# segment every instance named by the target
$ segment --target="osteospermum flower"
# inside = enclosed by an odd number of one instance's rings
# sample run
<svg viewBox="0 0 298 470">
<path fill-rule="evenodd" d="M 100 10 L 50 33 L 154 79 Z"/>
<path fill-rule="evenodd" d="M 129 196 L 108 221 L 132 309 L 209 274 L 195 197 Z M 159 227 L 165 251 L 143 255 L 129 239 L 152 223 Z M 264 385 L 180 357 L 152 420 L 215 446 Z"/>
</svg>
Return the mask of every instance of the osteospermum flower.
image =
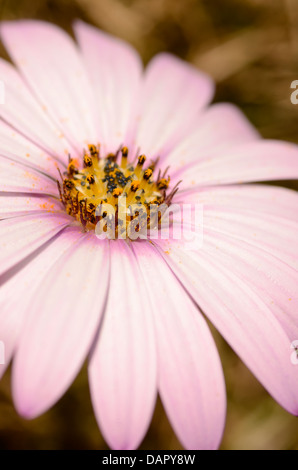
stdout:
<svg viewBox="0 0 298 470">
<path fill-rule="evenodd" d="M 294 144 L 263 140 L 238 109 L 228 104 L 208 105 L 212 99 L 213 83 L 207 76 L 169 54 L 158 54 L 143 72 L 139 56 L 129 45 L 79 21 L 74 27 L 78 45 L 55 25 L 35 21 L 3 22 L 0 29 L 2 39 L 17 68 L 0 60 L 0 78 L 5 82 L 6 102 L 1 106 L 0 139 L 0 259 L 1 281 L 0 338 L 5 344 L 6 361 L 1 374 L 13 356 L 12 381 L 13 398 L 17 411 L 26 418 L 34 418 L 48 409 L 65 393 L 88 356 L 90 389 L 95 413 L 103 435 L 111 448 L 128 449 L 139 446 L 149 425 L 158 391 L 170 421 L 183 446 L 194 449 L 213 449 L 219 446 L 225 422 L 226 402 L 224 380 L 218 353 L 203 314 L 209 318 L 227 341 L 276 401 L 293 415 L 298 413 L 298 370 L 291 362 L 291 342 L 298 338 L 297 323 L 297 233 L 298 229 L 297 194 L 291 190 L 250 183 L 298 178 L 298 149 Z M 135 231 L 154 225 L 155 233 L 162 229 L 163 215 L 157 215 L 159 206 L 204 205 L 202 247 L 189 249 L 189 238 L 132 239 L 129 227 L 134 218 L 130 213 L 122 220 L 118 213 L 123 200 L 126 208 L 133 203 L 143 205 L 142 221 Z M 115 209 L 114 218 L 97 207 L 104 203 Z M 171 230 L 179 223 L 178 211 L 172 211 Z M 110 220 L 115 222 L 115 238 L 109 240 Z M 186 224 L 186 232 L 192 232 L 197 219 Z M 98 226 L 107 234 L 101 238 L 96 232 Z M 153 205 L 153 216 L 147 209 Z"/>
</svg>

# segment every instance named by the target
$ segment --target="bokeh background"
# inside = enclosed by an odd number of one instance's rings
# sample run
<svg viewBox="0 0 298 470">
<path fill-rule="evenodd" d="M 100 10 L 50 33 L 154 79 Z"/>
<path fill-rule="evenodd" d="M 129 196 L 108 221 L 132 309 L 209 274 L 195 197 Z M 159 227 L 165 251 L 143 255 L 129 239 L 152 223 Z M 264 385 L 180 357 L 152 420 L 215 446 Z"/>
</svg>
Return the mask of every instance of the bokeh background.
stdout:
<svg viewBox="0 0 298 470">
<path fill-rule="evenodd" d="M 264 137 L 282 139 L 298 143 L 298 107 L 290 102 L 291 82 L 298 79 L 298 0 L 199 0 L 0 0 L 0 19 L 38 18 L 56 23 L 72 34 L 71 26 L 73 18 L 80 18 L 128 41 L 135 46 L 146 64 L 158 51 L 170 51 L 212 75 L 217 84 L 216 101 L 229 101 L 239 106 L 258 129 Z M 17 415 L 11 403 L 10 370 L 0 383 L 0 449 L 107 449 L 100 434 L 91 407 L 85 366 L 71 388 L 55 407 L 38 419 L 31 421 L 24 420 Z M 290 415 L 275 403 L 219 335 L 212 329 L 221 354 L 227 384 L 228 402 L 227 423 L 221 449 L 298 449 L 298 419 Z M 150 450 L 157 449 L 182 449 L 169 424 L 159 401 L 151 426 L 141 448 Z M 291 181 L 286 186 L 298 189 L 297 182 Z M 0 56 L 8 58 L 0 44 Z"/>
</svg>

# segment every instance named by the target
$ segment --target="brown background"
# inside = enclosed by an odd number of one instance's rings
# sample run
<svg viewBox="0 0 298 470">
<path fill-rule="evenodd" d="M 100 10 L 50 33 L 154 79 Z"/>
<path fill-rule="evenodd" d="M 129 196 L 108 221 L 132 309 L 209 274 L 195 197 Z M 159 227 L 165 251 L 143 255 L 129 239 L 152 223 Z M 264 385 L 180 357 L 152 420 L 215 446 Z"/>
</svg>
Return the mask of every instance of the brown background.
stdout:
<svg viewBox="0 0 298 470">
<path fill-rule="evenodd" d="M 28 18 L 44 19 L 56 23 L 70 32 L 72 20 L 78 17 L 128 41 L 136 47 L 146 63 L 155 54 L 163 50 L 170 51 L 191 62 L 213 76 L 217 83 L 216 101 L 229 101 L 238 105 L 265 137 L 298 142 L 298 106 L 290 104 L 291 82 L 298 79 L 298 0 L 168 0 L 6 0 L 2 0 L 1 19 Z M 90 402 L 86 370 L 86 366 L 71 388 L 59 403 L 45 415 L 33 421 L 25 421 L 15 413 L 11 400 L 9 372 L 0 384 L 0 449 L 102 449 L 107 448 L 97 427 Z M 222 449 L 298 449 L 298 420 L 287 413 L 272 400 L 256 380 L 221 338 L 215 333 L 224 366 L 228 395 L 228 412 L 227 423 L 222 445 Z M 162 406 L 158 403 L 153 422 L 141 448 L 148 449 L 177 449 L 181 448 L 164 414 Z M 296 182 L 288 182 L 288 186 L 297 188 Z M 7 57 L 0 44 L 0 55 Z"/>
</svg>

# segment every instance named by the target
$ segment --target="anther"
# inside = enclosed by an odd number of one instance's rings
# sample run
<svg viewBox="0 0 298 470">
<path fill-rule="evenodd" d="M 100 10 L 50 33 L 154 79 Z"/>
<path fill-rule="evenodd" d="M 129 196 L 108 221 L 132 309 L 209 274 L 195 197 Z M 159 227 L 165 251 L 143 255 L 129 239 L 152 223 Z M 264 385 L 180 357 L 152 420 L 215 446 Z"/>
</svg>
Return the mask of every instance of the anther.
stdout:
<svg viewBox="0 0 298 470">
<path fill-rule="evenodd" d="M 73 175 L 78 173 L 78 170 L 75 164 L 74 165 L 74 160 L 70 159 L 67 169 L 67 172 L 69 176 L 73 176 Z"/>
<path fill-rule="evenodd" d="M 93 163 L 92 160 L 92 158 L 90 156 L 86 155 L 84 157 L 84 165 L 87 167 L 91 167 Z"/>
<path fill-rule="evenodd" d="M 74 183 L 70 180 L 64 180 L 64 184 L 67 189 L 70 190 L 74 187 Z"/>
<path fill-rule="evenodd" d="M 127 147 L 123 147 L 121 151 L 122 152 L 122 156 L 125 158 L 127 158 L 128 154 L 128 149 Z"/>
<path fill-rule="evenodd" d="M 89 211 L 93 211 L 95 209 L 95 205 L 93 203 L 89 203 L 87 208 L 88 208 Z"/>
<path fill-rule="evenodd" d="M 122 193 L 123 192 L 121 188 L 115 188 L 113 191 L 112 195 L 116 198 L 118 198 Z"/>
<path fill-rule="evenodd" d="M 153 173 L 153 172 L 151 168 L 149 168 L 145 170 L 143 176 L 144 179 L 148 181 L 151 177 Z"/>
<path fill-rule="evenodd" d="M 138 179 L 141 179 L 142 175 L 142 167 L 144 164 L 146 160 L 146 156 L 144 155 L 140 155 L 138 159 L 138 163 L 134 171 Z"/>
<path fill-rule="evenodd" d="M 93 175 L 88 175 L 87 178 L 88 183 L 91 185 L 95 183 L 95 179 Z"/>
<path fill-rule="evenodd" d="M 138 164 L 139 166 L 143 166 L 143 164 L 144 164 L 146 160 L 146 156 L 144 155 L 140 155 L 138 159 Z"/>
<path fill-rule="evenodd" d="M 149 165 L 144 169 L 146 158 L 138 149 L 135 161 L 128 164 L 129 149 L 120 145 L 116 153 L 110 153 L 102 159 L 99 158 L 100 145 L 88 145 L 87 150 L 84 152 L 81 165 L 70 156 L 66 172 L 62 175 L 59 171 L 61 182 L 57 181 L 60 200 L 64 204 L 66 212 L 77 219 L 85 230 L 92 230 L 96 224 L 105 218 L 103 231 L 116 230 L 116 237 L 128 233 L 128 224 L 134 217 L 132 213 L 123 220 L 119 217 L 121 205 L 125 204 L 129 211 L 132 203 L 138 204 L 138 224 L 135 230 L 141 230 L 143 227 L 157 225 L 160 215 L 150 218 L 151 209 L 153 204 L 158 215 L 158 208 L 164 203 L 169 205 L 178 189 L 178 183 L 167 195 L 170 179 L 167 175 L 168 167 L 164 172 L 158 171 L 158 175 L 154 177 L 154 171 L 158 160 L 151 160 Z M 105 202 L 113 205 L 115 210 L 115 226 L 113 230 L 108 213 L 97 208 Z M 121 163 L 116 163 L 120 151 L 122 155 Z"/>
<path fill-rule="evenodd" d="M 125 169 L 127 165 L 128 149 L 127 147 L 123 147 L 121 150 L 122 154 L 121 164 L 121 168 Z"/>
<path fill-rule="evenodd" d="M 167 179 L 164 178 L 160 179 L 157 183 L 157 188 L 160 190 L 164 190 L 168 188 L 170 180 L 169 178 Z"/>
<path fill-rule="evenodd" d="M 90 151 L 91 156 L 98 157 L 98 151 L 95 145 L 88 145 L 89 153 Z"/>
<path fill-rule="evenodd" d="M 132 182 L 132 183 L 130 188 L 132 192 L 136 192 L 140 187 L 140 183 L 139 181 L 136 181 Z"/>
</svg>

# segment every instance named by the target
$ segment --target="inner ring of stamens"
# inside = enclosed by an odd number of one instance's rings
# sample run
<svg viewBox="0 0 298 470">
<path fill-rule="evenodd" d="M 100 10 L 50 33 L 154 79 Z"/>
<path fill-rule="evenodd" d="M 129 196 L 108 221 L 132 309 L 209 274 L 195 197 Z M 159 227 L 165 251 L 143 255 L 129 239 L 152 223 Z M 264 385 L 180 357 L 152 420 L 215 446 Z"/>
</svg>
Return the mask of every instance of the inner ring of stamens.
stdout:
<svg viewBox="0 0 298 470">
<path fill-rule="evenodd" d="M 79 221 L 84 230 L 93 230 L 100 225 L 102 232 L 109 233 L 113 227 L 114 234 L 111 238 L 130 237 L 130 231 L 133 226 L 134 232 L 141 232 L 142 228 L 157 228 L 160 222 L 165 205 L 169 206 L 178 189 L 178 185 L 168 193 L 170 178 L 167 174 L 168 169 L 162 174 L 160 170 L 155 178 L 154 174 L 158 160 L 152 160 L 149 165 L 145 165 L 147 160 L 145 155 L 140 155 L 136 160 L 135 165 L 128 161 L 128 148 L 124 147 L 114 154 L 109 154 L 101 159 L 99 146 L 89 145 L 88 152 L 84 152 L 82 163 L 69 157 L 69 163 L 64 175 L 60 174 L 62 180 L 57 182 L 61 201 L 65 207 L 67 213 Z"/>
</svg>

